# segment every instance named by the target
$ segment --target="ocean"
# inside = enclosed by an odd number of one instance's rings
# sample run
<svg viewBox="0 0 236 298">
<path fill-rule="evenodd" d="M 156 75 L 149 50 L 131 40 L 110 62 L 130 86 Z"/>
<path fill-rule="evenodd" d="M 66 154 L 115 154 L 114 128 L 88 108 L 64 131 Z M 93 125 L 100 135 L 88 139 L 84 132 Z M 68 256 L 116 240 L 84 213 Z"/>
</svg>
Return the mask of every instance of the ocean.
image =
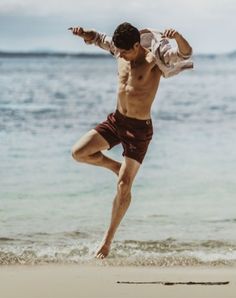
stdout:
<svg viewBox="0 0 236 298">
<path fill-rule="evenodd" d="M 83 134 L 105 119 L 116 107 L 117 71 L 116 60 L 111 57 L 95 55 L 26 55 L 0 55 L 0 264 L 26 264 L 65 263 L 115 265 L 150 265 L 166 266 L 231 265 L 236 264 L 236 122 L 236 57 L 211 55 L 194 56 L 195 68 L 168 79 L 162 78 L 152 109 L 154 135 L 147 154 L 133 185 L 132 202 L 115 236 L 109 257 L 103 260 L 93 259 L 94 254 L 110 221 L 112 203 L 116 190 L 117 176 L 105 169 L 77 163 L 71 156 L 71 147 Z M 105 154 L 122 162 L 122 149 L 120 145 Z"/>
</svg>

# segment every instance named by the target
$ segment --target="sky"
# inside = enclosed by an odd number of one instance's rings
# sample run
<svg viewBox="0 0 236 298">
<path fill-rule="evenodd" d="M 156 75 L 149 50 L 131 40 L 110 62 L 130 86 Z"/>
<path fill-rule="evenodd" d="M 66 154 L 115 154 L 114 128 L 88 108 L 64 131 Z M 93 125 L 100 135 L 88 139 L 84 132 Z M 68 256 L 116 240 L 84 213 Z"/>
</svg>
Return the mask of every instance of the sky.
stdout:
<svg viewBox="0 0 236 298">
<path fill-rule="evenodd" d="M 236 27 L 236 0 L 127 0 L 39 0 L 0 0 L 0 51 L 43 51 L 50 50 L 54 51 L 78 53 L 83 52 L 101 52 L 102 50 L 92 45 L 87 45 L 78 37 L 74 36 L 66 29 L 72 26 L 81 26 L 88 29 L 92 29 L 112 35 L 117 25 L 125 21 L 130 22 L 139 29 L 146 28 L 154 28 L 162 31 L 168 28 L 173 28 L 180 32 L 189 42 L 196 54 L 211 53 L 228 53 L 236 50 L 236 35 L 234 31 Z"/>
</svg>

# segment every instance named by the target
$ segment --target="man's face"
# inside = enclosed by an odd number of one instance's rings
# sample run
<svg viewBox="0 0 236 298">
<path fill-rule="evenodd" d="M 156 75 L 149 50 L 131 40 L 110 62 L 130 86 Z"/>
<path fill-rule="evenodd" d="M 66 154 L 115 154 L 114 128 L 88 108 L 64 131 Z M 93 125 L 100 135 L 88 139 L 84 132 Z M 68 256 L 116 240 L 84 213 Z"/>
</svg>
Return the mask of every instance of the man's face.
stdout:
<svg viewBox="0 0 236 298">
<path fill-rule="evenodd" d="M 117 48 L 120 59 L 121 58 L 125 59 L 127 61 L 131 61 L 135 59 L 137 55 L 138 51 L 139 43 L 137 43 L 133 46 L 134 47 L 128 50 Z"/>
</svg>

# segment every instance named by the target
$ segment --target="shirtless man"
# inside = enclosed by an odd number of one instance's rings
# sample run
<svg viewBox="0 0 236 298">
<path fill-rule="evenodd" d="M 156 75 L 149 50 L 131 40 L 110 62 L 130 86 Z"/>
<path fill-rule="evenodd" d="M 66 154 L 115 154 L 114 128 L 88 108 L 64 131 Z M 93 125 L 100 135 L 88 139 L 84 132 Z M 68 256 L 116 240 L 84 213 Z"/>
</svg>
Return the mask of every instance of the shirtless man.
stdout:
<svg viewBox="0 0 236 298">
<path fill-rule="evenodd" d="M 116 29 L 112 38 L 113 49 L 109 42 L 107 48 L 111 53 L 116 55 L 118 64 L 118 85 L 117 104 L 116 111 L 108 115 L 107 120 L 99 124 L 79 139 L 72 148 L 72 156 L 77 161 L 107 168 L 114 172 L 118 176 L 117 187 L 117 192 L 113 202 L 112 212 L 110 224 L 105 234 L 101 244 L 96 253 L 96 257 L 102 259 L 108 255 L 113 237 L 131 202 L 131 190 L 132 184 L 146 153 L 148 146 L 153 134 L 150 110 L 155 97 L 162 73 L 156 63 L 155 57 L 152 52 L 140 44 L 140 31 L 129 23 L 122 23 Z M 177 43 L 179 52 L 183 55 L 190 56 L 192 51 L 191 47 L 183 36 L 173 29 L 164 30 L 163 38 L 175 39 Z M 86 43 L 90 43 L 97 35 L 98 39 L 97 45 L 105 49 L 102 36 L 92 30 L 85 30 L 81 27 L 70 28 L 73 34 L 83 38 Z M 124 150 L 123 154 L 124 158 L 121 163 L 106 156 L 101 151 L 111 148 L 121 142 Z M 116 53 L 113 52 L 114 47 Z"/>
</svg>

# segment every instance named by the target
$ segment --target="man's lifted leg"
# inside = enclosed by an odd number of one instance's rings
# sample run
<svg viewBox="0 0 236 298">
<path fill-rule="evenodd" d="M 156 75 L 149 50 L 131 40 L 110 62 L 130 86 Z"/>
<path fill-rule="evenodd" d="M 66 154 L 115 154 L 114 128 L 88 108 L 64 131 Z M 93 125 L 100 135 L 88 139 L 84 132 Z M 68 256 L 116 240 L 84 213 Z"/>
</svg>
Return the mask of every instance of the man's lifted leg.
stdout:
<svg viewBox="0 0 236 298">
<path fill-rule="evenodd" d="M 93 165 L 104 167 L 109 169 L 118 175 L 119 175 L 119 171 L 121 166 L 121 163 L 110 158 L 104 155 L 101 151 L 104 150 L 108 149 L 110 147 L 108 143 L 96 130 L 92 129 L 78 140 L 78 142 L 76 142 L 72 148 L 72 155 L 75 160 L 79 162 L 82 162 L 87 163 Z"/>
</svg>

